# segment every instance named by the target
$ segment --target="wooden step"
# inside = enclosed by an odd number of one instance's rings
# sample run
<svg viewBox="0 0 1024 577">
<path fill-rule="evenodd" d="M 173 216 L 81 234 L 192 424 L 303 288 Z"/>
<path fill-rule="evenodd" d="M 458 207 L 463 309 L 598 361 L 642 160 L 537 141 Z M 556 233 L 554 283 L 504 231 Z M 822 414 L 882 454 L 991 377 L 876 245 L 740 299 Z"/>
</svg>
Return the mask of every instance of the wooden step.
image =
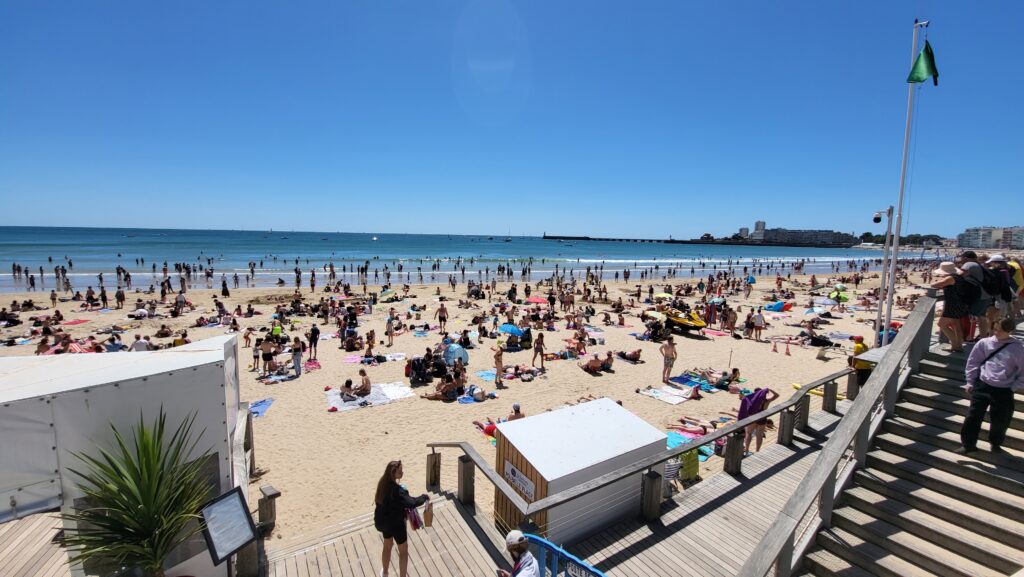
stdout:
<svg viewBox="0 0 1024 577">
<path fill-rule="evenodd" d="M 939 408 L 923 406 L 918 404 L 904 401 L 896 404 L 896 415 L 907 420 L 939 428 L 959 434 L 961 430 L 966 417 Z M 1014 429 L 1011 422 L 1011 428 L 1007 430 L 1004 446 L 1018 450 L 1024 450 L 1024 429 Z M 988 426 L 982 426 L 980 437 L 984 441 L 988 442 Z M 985 421 L 989 422 L 988 413 L 986 413 Z"/>
<path fill-rule="evenodd" d="M 918 484 L 877 469 L 872 468 L 856 471 L 855 476 L 856 483 L 884 496 L 903 502 L 925 512 L 1010 546 L 1019 547 L 1024 530 L 1024 524 L 965 502 L 962 497 L 952 497 L 924 487 Z"/>
<path fill-rule="evenodd" d="M 873 575 L 884 577 L 937 577 L 937 575 L 900 557 L 889 550 L 869 542 L 841 528 L 833 527 L 819 532 L 817 536 L 817 544 L 839 557 L 866 570 Z"/>
<path fill-rule="evenodd" d="M 807 571 L 806 575 L 812 575 L 816 577 L 875 577 L 875 573 L 870 572 L 820 547 L 816 547 L 805 555 L 803 561 L 804 567 Z"/>
<path fill-rule="evenodd" d="M 867 466 L 907 480 L 959 500 L 965 495 L 971 495 L 971 503 L 976 506 L 1002 516 L 1024 523 L 1024 498 L 963 477 L 896 454 L 878 450 L 867 453 Z"/>
<path fill-rule="evenodd" d="M 964 352 L 955 353 L 944 350 L 941 348 L 933 348 L 926 352 L 923 358 L 950 366 L 950 367 L 963 368 L 966 364 L 971 347 L 966 345 Z"/>
<path fill-rule="evenodd" d="M 943 393 L 951 394 L 955 396 L 959 396 L 963 395 L 962 387 L 964 382 L 922 373 L 913 373 L 909 378 L 907 388 L 918 388 Z"/>
<path fill-rule="evenodd" d="M 874 492 L 865 487 L 855 486 L 844 492 L 842 502 L 869 516 L 889 524 L 937 546 L 1002 573 L 1011 573 L 1024 565 L 1024 551 L 1008 546 L 922 511 L 907 504 Z M 871 529 L 879 534 L 878 528 L 872 525 Z"/>
<path fill-rule="evenodd" d="M 932 444 L 908 438 L 889 432 L 876 435 L 875 444 L 879 449 L 894 453 L 970 479 L 1016 495 L 1024 496 L 1024 483 L 1019 472 L 1009 469 L 994 467 L 988 463 L 972 458 L 984 452 L 979 451 L 968 455 L 960 455 L 948 450 L 942 449 Z"/>
<path fill-rule="evenodd" d="M 965 375 L 962 368 L 951 367 L 942 361 L 938 361 L 926 358 L 923 358 L 916 367 L 915 372 L 948 378 L 954 380 L 965 381 Z"/>
<path fill-rule="evenodd" d="M 882 430 L 899 435 L 905 438 L 929 444 L 952 452 L 961 447 L 960 433 L 946 430 L 941 428 L 919 423 L 900 417 L 894 417 L 885 420 Z M 962 459 L 967 458 L 983 462 L 1005 471 L 1006 475 L 1019 481 L 1024 489 L 1024 452 L 1010 447 L 1003 447 L 1005 453 L 997 454 L 990 452 L 988 441 L 978 441 L 978 450 L 968 456 L 956 455 Z M 1014 476 L 1014 472 L 1020 473 Z"/>
<path fill-rule="evenodd" d="M 853 507 L 841 507 L 834 510 L 832 516 L 833 524 L 868 542 L 885 549 L 905 560 L 922 567 L 939 575 L 961 577 L 1004 577 L 1002 573 L 930 542 L 912 533 Z"/>
<path fill-rule="evenodd" d="M 970 404 L 970 400 L 966 392 L 958 388 L 955 392 L 945 393 L 918 388 L 907 387 L 901 393 L 901 400 L 929 407 L 937 408 L 961 415 L 967 415 Z M 1017 395 L 1015 403 L 1015 412 L 1011 422 L 1011 427 L 1024 430 L 1024 397 Z"/>
</svg>

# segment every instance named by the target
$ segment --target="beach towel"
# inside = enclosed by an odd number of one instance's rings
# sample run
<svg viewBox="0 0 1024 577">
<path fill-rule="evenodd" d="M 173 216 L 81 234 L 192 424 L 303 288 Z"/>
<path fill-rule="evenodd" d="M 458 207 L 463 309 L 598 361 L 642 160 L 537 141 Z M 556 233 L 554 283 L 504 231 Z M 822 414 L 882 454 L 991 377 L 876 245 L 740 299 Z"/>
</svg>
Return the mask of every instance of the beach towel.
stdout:
<svg viewBox="0 0 1024 577">
<path fill-rule="evenodd" d="M 22 339 L 17 339 L 15 342 L 16 345 L 26 345 L 31 343 L 32 342 L 30 338 L 20 338 Z"/>
<path fill-rule="evenodd" d="M 344 358 L 343 362 L 351 364 L 359 363 L 363 359 L 362 355 L 350 355 Z"/>
<path fill-rule="evenodd" d="M 473 404 L 478 402 L 470 395 L 466 394 L 457 398 L 457 402 L 460 404 Z"/>
<path fill-rule="evenodd" d="M 629 333 L 629 336 L 633 336 L 634 337 L 638 340 L 646 341 L 650 339 L 647 337 L 639 333 L 633 333 Z"/>
<path fill-rule="evenodd" d="M 713 329 L 704 329 L 703 333 L 715 336 L 725 336 L 729 334 L 729 333 Z"/>
<path fill-rule="evenodd" d="M 103 309 L 99 309 L 97 312 L 103 313 L 107 313 L 112 312 L 112 309 L 108 308 L 101 308 Z"/>
<path fill-rule="evenodd" d="M 406 353 L 389 353 L 384 356 L 389 361 L 402 361 L 406 360 Z"/>
<path fill-rule="evenodd" d="M 274 401 L 273 397 L 251 402 L 249 409 L 254 418 L 264 416 Z"/>
<path fill-rule="evenodd" d="M 381 385 L 372 385 L 370 394 L 365 397 L 358 397 L 353 400 L 344 401 L 340 389 L 332 389 L 325 391 L 325 395 L 329 412 L 344 412 L 363 407 L 379 406 L 391 403 L 397 399 L 392 399 L 388 394 L 395 395 L 399 393 L 391 387 L 385 388 Z M 410 388 L 408 393 L 414 396 Z M 396 383 L 392 385 L 402 386 Z"/>
<path fill-rule="evenodd" d="M 742 420 L 749 416 L 758 413 L 764 409 L 766 397 L 768 392 L 768 388 L 759 388 L 748 395 L 744 395 L 741 399 L 740 407 L 738 413 L 738 420 Z"/>
<path fill-rule="evenodd" d="M 68 320 L 63 322 L 64 325 L 69 326 L 77 325 L 89 322 L 89 320 L 85 319 L 74 319 L 72 320 Z"/>
<path fill-rule="evenodd" d="M 428 337 L 428 333 L 427 331 L 416 330 L 413 334 L 414 337 L 424 338 Z"/>
<path fill-rule="evenodd" d="M 493 368 L 488 370 L 482 370 L 475 373 L 477 377 L 481 378 L 482 380 L 490 382 L 495 380 L 496 372 Z"/>
<path fill-rule="evenodd" d="M 390 383 L 385 383 L 378 385 L 372 385 L 372 387 L 379 387 L 382 392 L 391 400 L 399 400 L 407 398 L 415 397 L 415 394 L 410 387 L 401 382 L 394 382 Z"/>
<path fill-rule="evenodd" d="M 640 391 L 641 394 L 672 405 L 677 405 L 687 401 L 688 399 L 680 395 L 667 392 L 661 389 L 648 388 Z"/>
<path fill-rule="evenodd" d="M 838 340 L 840 341 L 849 340 L 853 337 L 851 334 L 840 332 L 830 332 L 827 337 L 832 340 Z"/>
<path fill-rule="evenodd" d="M 322 368 L 318 360 L 311 359 L 304 362 L 302 368 L 304 372 L 309 372 L 320 369 Z"/>
<path fill-rule="evenodd" d="M 699 387 L 702 392 L 712 394 L 719 392 L 719 390 L 702 378 L 691 373 L 685 373 L 668 379 L 670 382 L 691 387 Z"/>
</svg>

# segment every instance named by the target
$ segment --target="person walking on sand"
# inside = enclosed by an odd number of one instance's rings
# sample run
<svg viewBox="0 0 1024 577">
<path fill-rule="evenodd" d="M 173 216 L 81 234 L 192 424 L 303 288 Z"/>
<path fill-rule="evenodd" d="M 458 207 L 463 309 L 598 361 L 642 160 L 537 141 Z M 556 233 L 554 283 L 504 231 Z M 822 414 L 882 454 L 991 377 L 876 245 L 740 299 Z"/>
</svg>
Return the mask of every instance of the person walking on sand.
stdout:
<svg viewBox="0 0 1024 577">
<path fill-rule="evenodd" d="M 448 317 L 448 312 L 443 302 L 439 306 L 435 313 L 435 317 L 439 323 L 439 332 L 444 333 L 446 329 L 446 324 Z"/>
<path fill-rule="evenodd" d="M 663 356 L 663 364 L 662 379 L 663 383 L 668 384 L 672 369 L 677 356 L 677 352 L 673 337 L 669 336 L 667 340 L 662 344 L 659 350 Z"/>
<path fill-rule="evenodd" d="M 754 341 L 761 341 L 761 334 L 766 325 L 766 322 L 762 312 L 762 308 L 758 307 L 756 311 L 751 318 L 753 325 Z"/>
<path fill-rule="evenodd" d="M 499 346 L 497 347 L 492 347 L 492 351 L 494 351 L 495 381 L 496 388 L 504 388 L 502 381 L 502 376 L 504 371 L 503 364 L 503 349 Z"/>
<path fill-rule="evenodd" d="M 536 361 L 539 355 L 541 362 L 540 368 L 542 372 L 545 370 L 544 363 L 544 351 L 545 353 L 544 337 L 543 333 L 538 333 L 533 343 L 534 353 L 531 365 L 536 367 Z"/>
<path fill-rule="evenodd" d="M 314 322 L 308 333 L 310 360 L 317 360 L 317 348 L 321 332 L 314 320 Z"/>
<path fill-rule="evenodd" d="M 1013 418 L 1016 392 L 1024 392 L 1024 344 L 1012 337 L 1010 333 L 1017 327 L 1012 318 L 1003 318 L 992 325 L 993 336 L 980 339 L 971 350 L 965 366 L 966 383 L 963 387 L 970 396 L 970 406 L 961 430 L 962 447 L 955 451 L 961 455 L 977 451 L 977 442 L 985 413 L 989 412 L 990 422 L 988 441 L 992 453 L 1003 453 L 1002 445 Z"/>
<path fill-rule="evenodd" d="M 408 555 L 406 516 L 407 509 L 421 506 L 429 500 L 428 494 L 423 494 L 415 498 L 410 496 L 407 489 L 399 483 L 403 476 L 402 461 L 391 461 L 387 465 L 384 473 L 378 482 L 375 497 L 374 526 L 381 534 L 383 541 L 381 561 L 382 568 L 381 577 L 388 577 L 393 546 L 397 543 L 399 554 L 399 577 L 407 577 Z"/>
</svg>

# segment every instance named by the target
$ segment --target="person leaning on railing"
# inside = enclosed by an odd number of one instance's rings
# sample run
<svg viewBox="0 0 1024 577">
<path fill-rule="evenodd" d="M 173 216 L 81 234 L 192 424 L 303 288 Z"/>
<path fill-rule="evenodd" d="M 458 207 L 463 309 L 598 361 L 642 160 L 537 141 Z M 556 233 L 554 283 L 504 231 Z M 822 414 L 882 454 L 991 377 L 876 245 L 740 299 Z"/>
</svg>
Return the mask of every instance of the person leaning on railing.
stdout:
<svg viewBox="0 0 1024 577">
<path fill-rule="evenodd" d="M 1014 413 L 1014 391 L 1024 391 L 1024 344 L 1009 335 L 1015 328 L 1015 320 L 1005 317 L 993 325 L 994 335 L 978 341 L 971 351 L 966 364 L 966 384 L 964 388 L 970 395 L 971 401 L 969 410 L 961 431 L 962 447 L 956 451 L 962 455 L 975 451 L 982 422 L 987 410 L 990 414 L 989 444 L 993 453 L 1003 453 L 1001 446 Z"/>
<path fill-rule="evenodd" d="M 501 569 L 497 570 L 497 577 L 541 577 L 541 569 L 537 561 L 529 550 L 529 542 L 523 533 L 518 530 L 511 530 L 506 537 L 506 546 L 514 563 L 512 572 Z"/>
</svg>

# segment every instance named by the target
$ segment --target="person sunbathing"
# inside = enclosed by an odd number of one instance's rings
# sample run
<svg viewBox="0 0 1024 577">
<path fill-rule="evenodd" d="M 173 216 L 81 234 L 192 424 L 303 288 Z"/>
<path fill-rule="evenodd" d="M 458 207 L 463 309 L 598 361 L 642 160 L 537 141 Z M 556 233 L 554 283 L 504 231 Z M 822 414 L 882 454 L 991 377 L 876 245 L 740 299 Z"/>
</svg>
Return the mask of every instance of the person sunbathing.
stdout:
<svg viewBox="0 0 1024 577">
<path fill-rule="evenodd" d="M 614 356 L 612 351 L 607 351 L 606 356 L 602 363 L 601 370 L 607 372 L 613 372 Z"/>
<path fill-rule="evenodd" d="M 603 366 L 603 361 L 599 357 L 597 353 L 594 353 L 593 358 L 584 363 L 578 363 L 578 366 L 582 368 L 586 372 L 592 374 L 599 374 Z"/>
<path fill-rule="evenodd" d="M 434 392 L 421 395 L 421 398 L 429 400 L 437 400 L 449 402 L 456 400 L 458 396 L 457 387 L 451 374 L 449 374 L 444 376 L 440 383 L 436 387 Z"/>
<path fill-rule="evenodd" d="M 371 393 L 372 389 L 371 383 L 365 369 L 360 369 L 359 374 L 361 377 L 361 382 L 360 386 L 356 387 L 353 392 L 355 395 L 360 397 L 367 396 Z"/>
<path fill-rule="evenodd" d="M 633 351 L 627 352 L 621 351 L 617 353 L 617 356 L 622 359 L 630 362 L 637 363 L 641 361 L 641 349 L 637 349 Z"/>
<path fill-rule="evenodd" d="M 709 421 L 683 416 L 675 423 L 669 423 L 668 426 L 681 431 L 694 434 L 704 435 L 708 434 L 709 430 L 716 430 L 719 422 Z"/>
</svg>

